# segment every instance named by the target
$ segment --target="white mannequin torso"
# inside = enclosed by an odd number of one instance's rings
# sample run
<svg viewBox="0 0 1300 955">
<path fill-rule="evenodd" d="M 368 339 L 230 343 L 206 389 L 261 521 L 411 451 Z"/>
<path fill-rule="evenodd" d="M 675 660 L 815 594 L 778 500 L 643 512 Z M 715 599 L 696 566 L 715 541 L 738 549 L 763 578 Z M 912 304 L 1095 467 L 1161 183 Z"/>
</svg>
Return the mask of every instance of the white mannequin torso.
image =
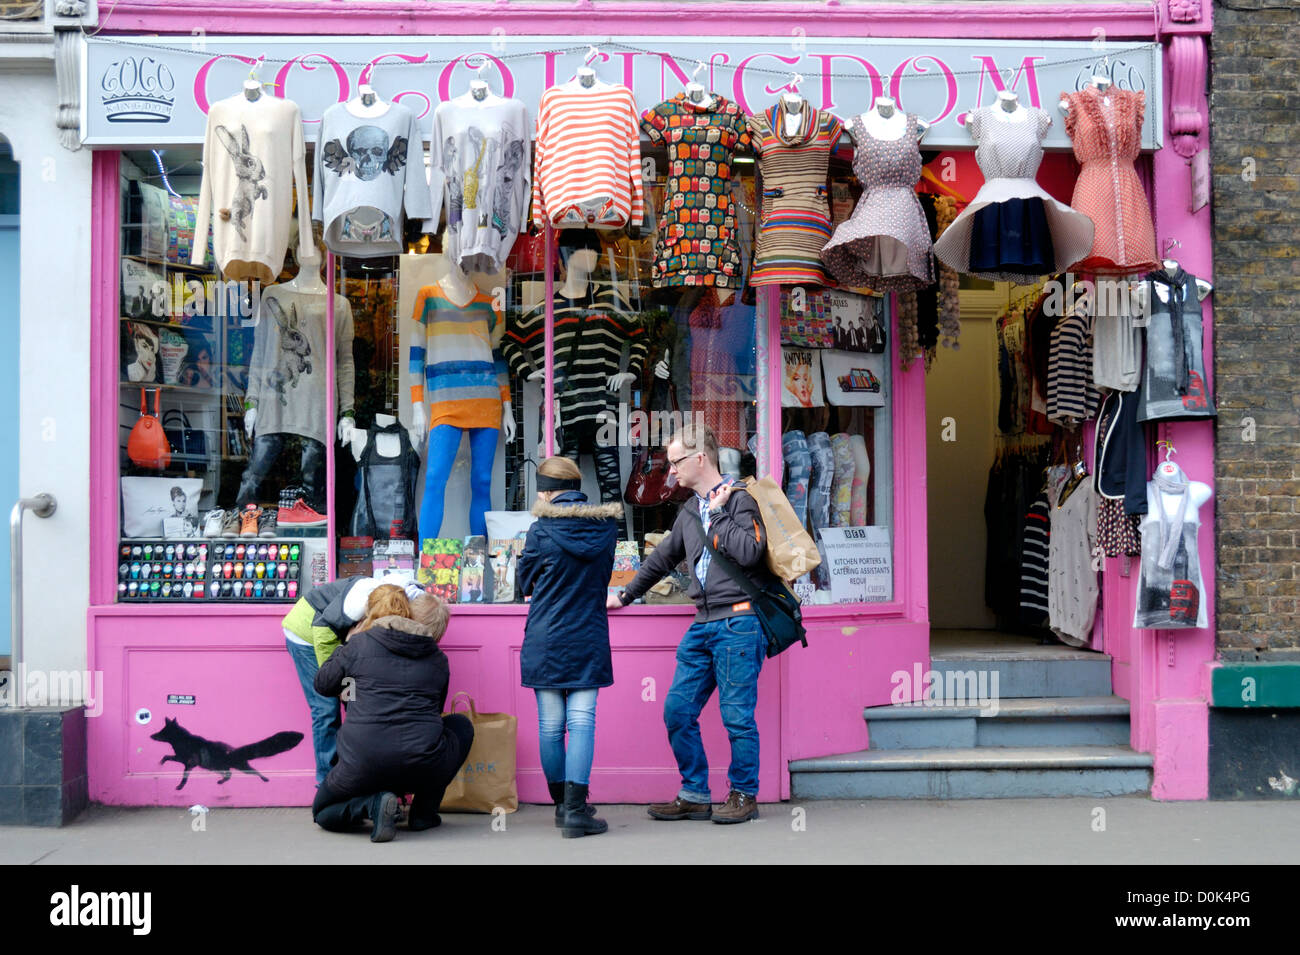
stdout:
<svg viewBox="0 0 1300 955">
<path fill-rule="evenodd" d="M 861 114 L 859 118 L 866 131 L 875 139 L 889 141 L 901 139 L 905 135 L 907 128 L 907 115 L 897 108 L 892 99 L 880 97 L 871 109 Z"/>
<path fill-rule="evenodd" d="M 793 137 L 799 132 L 802 124 L 803 116 L 802 112 L 805 100 L 797 94 L 785 93 L 782 97 L 782 111 L 784 131 L 787 137 Z"/>
<path fill-rule="evenodd" d="M 401 448 L 400 436 L 394 434 L 381 434 L 376 436 L 376 453 L 382 457 L 395 458 L 400 454 Z M 368 431 L 359 428 L 354 430 L 350 443 L 354 459 L 359 462 L 365 449 L 368 439 Z M 376 414 L 374 418 L 375 425 L 380 428 L 389 427 L 397 421 L 395 417 L 384 414 Z"/>
<path fill-rule="evenodd" d="M 1212 488 L 1200 481 L 1188 481 L 1188 497 L 1185 521 L 1199 524 L 1198 509 L 1212 497 Z M 1182 495 L 1157 492 L 1161 508 L 1168 519 L 1176 519 Z M 1166 478 L 1175 478 L 1182 475 L 1181 467 L 1172 462 L 1164 462 L 1156 470 L 1156 474 Z"/>
</svg>

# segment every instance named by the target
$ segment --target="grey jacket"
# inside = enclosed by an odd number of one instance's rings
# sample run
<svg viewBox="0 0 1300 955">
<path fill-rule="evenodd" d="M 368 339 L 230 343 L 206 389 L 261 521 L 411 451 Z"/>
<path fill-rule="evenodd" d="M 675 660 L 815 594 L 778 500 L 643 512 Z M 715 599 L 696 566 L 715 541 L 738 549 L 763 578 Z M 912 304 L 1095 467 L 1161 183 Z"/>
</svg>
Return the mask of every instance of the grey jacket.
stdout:
<svg viewBox="0 0 1300 955">
<path fill-rule="evenodd" d="M 688 594 L 697 605 L 696 622 L 705 622 L 753 612 L 748 595 L 715 560 L 710 562 L 703 588 L 695 575 L 695 567 L 705 549 L 699 514 L 699 497 L 694 497 L 682 505 L 670 533 L 652 552 L 626 590 L 627 603 L 641 596 L 682 561 L 686 560 L 690 583 Z M 762 589 L 776 580 L 765 564 L 767 537 L 757 503 L 745 489 L 738 487 L 732 493 L 722 511 L 712 518 L 709 535 L 715 549 L 743 570 L 757 588 Z"/>
<path fill-rule="evenodd" d="M 312 625 L 316 627 L 329 627 L 339 635 L 340 640 L 345 639 L 348 632 L 357 621 L 350 618 L 343 612 L 344 602 L 349 590 L 365 577 L 355 576 L 326 582 L 316 587 L 305 595 L 306 601 L 316 612 Z"/>
</svg>

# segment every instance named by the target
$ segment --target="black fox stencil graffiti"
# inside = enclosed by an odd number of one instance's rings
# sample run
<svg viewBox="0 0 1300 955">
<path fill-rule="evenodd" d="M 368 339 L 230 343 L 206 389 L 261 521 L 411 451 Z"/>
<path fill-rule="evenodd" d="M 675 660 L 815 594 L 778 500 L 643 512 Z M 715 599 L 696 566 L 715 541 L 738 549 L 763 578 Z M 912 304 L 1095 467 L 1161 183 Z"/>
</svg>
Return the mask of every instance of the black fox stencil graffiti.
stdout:
<svg viewBox="0 0 1300 955">
<path fill-rule="evenodd" d="M 180 791 L 185 785 L 193 768 L 206 769 L 222 775 L 219 784 L 229 781 L 234 770 L 257 776 L 264 781 L 270 781 L 250 765 L 251 760 L 273 756 L 293 749 L 304 738 L 302 733 L 287 731 L 277 733 L 259 742 L 236 748 L 222 742 L 209 740 L 188 731 L 174 719 L 166 718 L 164 727 L 149 738 L 171 745 L 173 753 L 162 757 L 160 765 L 170 761 L 181 763 L 184 767 L 182 778 L 176 789 Z"/>
<path fill-rule="evenodd" d="M 231 221 L 241 240 L 248 242 L 246 227 L 253 215 L 255 199 L 268 198 L 269 194 L 262 182 L 266 176 L 265 167 L 262 161 L 251 154 L 249 133 L 246 126 L 241 123 L 239 139 L 224 125 L 218 125 L 215 130 L 217 137 L 231 155 L 238 181 L 231 208 L 218 210 L 221 219 Z"/>
<path fill-rule="evenodd" d="M 310 358 L 312 351 L 310 342 L 302 330 L 296 306 L 290 303 L 287 315 L 283 307 L 274 297 L 266 296 L 264 303 L 280 329 L 280 345 L 275 367 L 268 378 L 268 383 L 275 391 L 282 406 L 288 406 L 287 389 L 296 387 L 301 376 L 313 372 Z"/>
</svg>

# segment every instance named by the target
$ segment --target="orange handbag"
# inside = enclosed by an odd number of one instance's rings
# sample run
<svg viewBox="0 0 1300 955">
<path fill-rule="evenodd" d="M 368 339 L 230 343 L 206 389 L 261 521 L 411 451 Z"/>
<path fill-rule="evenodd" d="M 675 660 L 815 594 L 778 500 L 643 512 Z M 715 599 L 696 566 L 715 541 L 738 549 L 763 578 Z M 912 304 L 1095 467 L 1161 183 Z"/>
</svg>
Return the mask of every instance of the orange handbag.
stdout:
<svg viewBox="0 0 1300 955">
<path fill-rule="evenodd" d="M 148 414 L 146 389 L 142 388 L 140 416 L 133 427 L 129 436 L 127 446 L 128 457 L 136 466 L 161 470 L 166 469 L 171 461 L 171 450 L 161 422 L 158 416 L 160 408 L 160 389 L 155 389 L 154 414 Z"/>
</svg>

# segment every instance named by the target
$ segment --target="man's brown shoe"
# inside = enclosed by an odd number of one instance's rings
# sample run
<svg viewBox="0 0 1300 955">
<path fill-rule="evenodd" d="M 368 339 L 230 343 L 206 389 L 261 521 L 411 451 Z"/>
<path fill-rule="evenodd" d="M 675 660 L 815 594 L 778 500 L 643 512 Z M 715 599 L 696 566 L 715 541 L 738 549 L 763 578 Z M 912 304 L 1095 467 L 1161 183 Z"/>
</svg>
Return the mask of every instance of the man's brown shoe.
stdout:
<svg viewBox="0 0 1300 955">
<path fill-rule="evenodd" d="M 758 818 L 759 814 L 758 805 L 754 796 L 732 790 L 728 796 L 727 802 L 713 814 L 713 822 L 721 824 L 728 824 L 744 822 Z"/>
<path fill-rule="evenodd" d="M 679 796 L 670 803 L 653 804 L 648 807 L 648 814 L 654 819 L 671 821 L 682 820 L 709 820 L 712 815 L 712 807 L 710 803 L 692 803 Z"/>
</svg>

